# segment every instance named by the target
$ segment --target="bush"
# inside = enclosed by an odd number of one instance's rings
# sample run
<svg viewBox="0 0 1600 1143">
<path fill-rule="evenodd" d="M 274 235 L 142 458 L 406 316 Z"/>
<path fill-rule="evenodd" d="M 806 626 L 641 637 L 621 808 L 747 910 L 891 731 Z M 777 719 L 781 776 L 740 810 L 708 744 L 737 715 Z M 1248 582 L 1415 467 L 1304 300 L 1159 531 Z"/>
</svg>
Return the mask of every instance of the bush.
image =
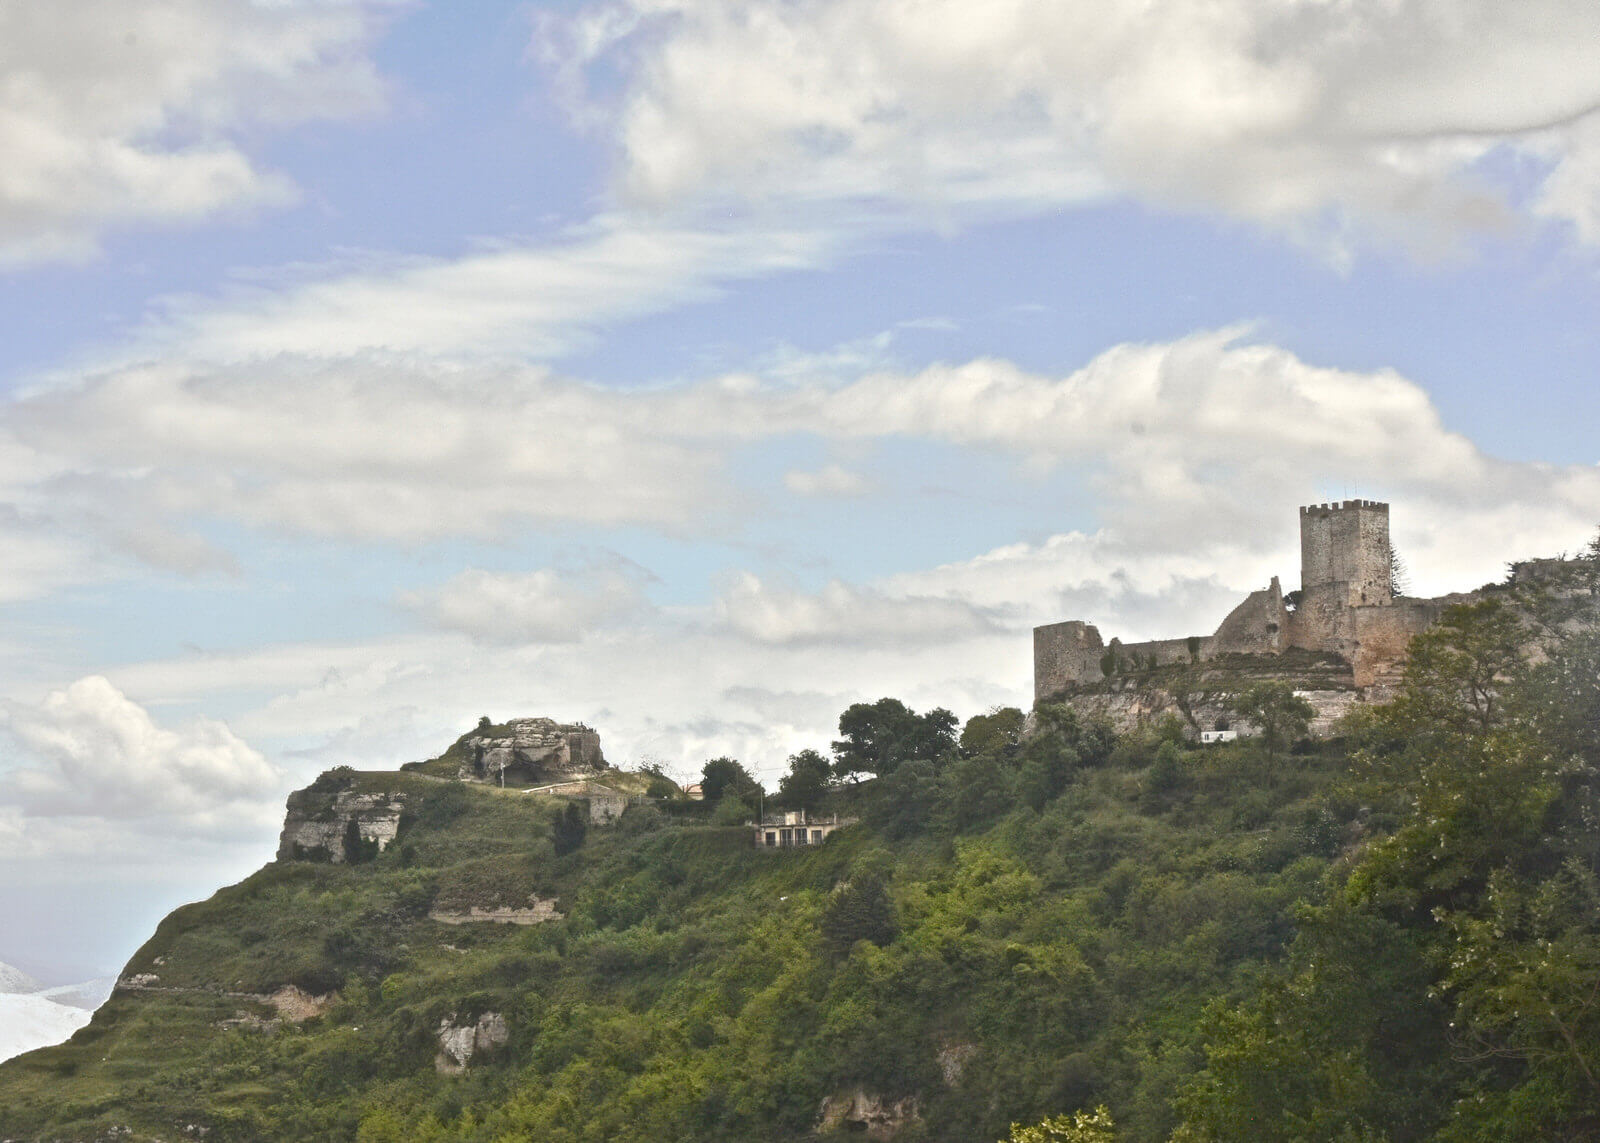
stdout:
<svg viewBox="0 0 1600 1143">
<path fill-rule="evenodd" d="M 751 807 L 738 797 L 724 796 L 716 805 L 712 815 L 712 824 L 720 826 L 738 826 L 754 819 L 755 815 Z"/>
<path fill-rule="evenodd" d="M 587 822 L 584 814 L 576 802 L 567 802 L 564 807 L 556 812 L 552 820 L 551 834 L 555 855 L 559 857 L 573 852 L 583 845 L 587 831 Z"/>
<path fill-rule="evenodd" d="M 846 956 L 856 943 L 863 940 L 881 946 L 893 940 L 897 933 L 893 904 L 889 899 L 884 881 L 877 873 L 864 870 L 836 889 L 824 909 L 820 926 L 825 941 L 835 956 Z"/>
</svg>

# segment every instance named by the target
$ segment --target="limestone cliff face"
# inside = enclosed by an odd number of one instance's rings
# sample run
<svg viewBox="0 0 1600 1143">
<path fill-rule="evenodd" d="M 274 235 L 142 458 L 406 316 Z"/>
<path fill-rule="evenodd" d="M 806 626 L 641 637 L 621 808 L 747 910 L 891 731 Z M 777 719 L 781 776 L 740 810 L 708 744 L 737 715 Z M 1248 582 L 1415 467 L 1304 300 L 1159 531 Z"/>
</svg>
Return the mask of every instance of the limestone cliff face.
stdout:
<svg viewBox="0 0 1600 1143">
<path fill-rule="evenodd" d="M 579 773 L 599 773 L 605 766 L 598 733 L 582 724 L 559 724 L 550 718 L 514 718 L 502 727 L 469 735 L 461 743 L 465 756 L 460 777 L 469 780 L 499 781 L 504 776 L 514 774 L 521 780 Z"/>
<path fill-rule="evenodd" d="M 314 785 L 289 795 L 286 817 L 277 854 L 278 860 L 318 860 L 340 863 L 358 861 L 364 853 L 383 852 L 398 834 L 405 795 L 398 792 L 359 793 L 352 789 L 320 789 Z"/>
</svg>

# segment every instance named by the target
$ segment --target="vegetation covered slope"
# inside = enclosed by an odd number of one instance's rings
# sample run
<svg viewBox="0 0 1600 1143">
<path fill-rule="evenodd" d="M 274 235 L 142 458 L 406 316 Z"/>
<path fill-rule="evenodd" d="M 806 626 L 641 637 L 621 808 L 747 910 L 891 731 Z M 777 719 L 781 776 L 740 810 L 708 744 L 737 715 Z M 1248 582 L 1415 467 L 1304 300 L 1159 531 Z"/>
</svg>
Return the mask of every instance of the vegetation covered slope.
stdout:
<svg viewBox="0 0 1600 1143">
<path fill-rule="evenodd" d="M 824 1099 L 860 1093 L 899 1105 L 896 1140 L 996 1140 L 1018 1122 L 1053 1121 L 1017 1138 L 1343 1140 L 1598 1139 L 1600 895 L 1595 767 L 1600 761 L 1600 639 L 1593 631 L 1593 561 L 1574 561 L 1571 583 L 1527 608 L 1496 600 L 1461 611 L 1419 643 L 1400 699 L 1360 719 L 1343 742 L 1288 750 L 1259 740 L 1192 750 L 1173 726 L 1122 738 L 1059 707 L 1040 710 L 1036 734 L 1019 743 L 999 715 L 968 727 L 963 749 L 930 760 L 884 752 L 877 778 L 826 795 L 862 820 L 811 851 L 754 852 L 747 831 L 641 806 L 557 857 L 549 803 L 407 774 L 360 775 L 361 785 L 406 792 L 409 808 L 398 843 L 353 867 L 281 862 L 168 918 L 126 971 L 160 978 L 143 991 L 121 990 L 71 1042 L 0 1066 L 0 1138 L 89 1139 L 126 1125 L 137 1138 L 427 1140 L 799 1140 L 815 1137 Z M 555 897 L 562 919 L 537 925 L 441 924 L 429 912 L 523 902 Z M 439 1070 L 440 1027 L 466 1028 L 493 1012 L 510 1038 L 473 1056 L 463 1075 Z M 338 1000 L 303 1023 L 276 1022 L 258 997 L 288 984 Z"/>
</svg>

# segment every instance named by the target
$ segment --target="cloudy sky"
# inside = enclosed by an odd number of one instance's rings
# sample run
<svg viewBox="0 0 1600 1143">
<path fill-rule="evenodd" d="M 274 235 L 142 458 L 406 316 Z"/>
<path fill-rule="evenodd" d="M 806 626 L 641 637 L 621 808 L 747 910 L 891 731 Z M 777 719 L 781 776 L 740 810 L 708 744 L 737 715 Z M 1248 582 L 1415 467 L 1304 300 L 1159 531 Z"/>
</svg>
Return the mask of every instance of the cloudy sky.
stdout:
<svg viewBox="0 0 1600 1143">
<path fill-rule="evenodd" d="M 1241 592 L 1296 575 L 1295 507 L 1354 494 L 1393 502 L 1395 537 L 1420 594 L 1498 579 L 1507 560 L 1579 548 L 1600 521 L 1600 7 L 1582 0 L 600 0 L 455 3 L 375 0 L 55 0 L 0 4 L 0 926 L 0 958 L 55 978 L 116 968 L 164 910 L 244 874 L 271 854 L 284 793 L 334 763 L 381 768 L 435 753 L 480 716 L 548 715 L 597 725 L 611 760 L 688 770 L 725 751 L 772 777 L 795 748 L 824 744 L 842 707 L 888 694 L 968 715 L 1028 698 L 1032 624 L 1081 616 L 1126 639 L 1210 630 Z"/>
</svg>

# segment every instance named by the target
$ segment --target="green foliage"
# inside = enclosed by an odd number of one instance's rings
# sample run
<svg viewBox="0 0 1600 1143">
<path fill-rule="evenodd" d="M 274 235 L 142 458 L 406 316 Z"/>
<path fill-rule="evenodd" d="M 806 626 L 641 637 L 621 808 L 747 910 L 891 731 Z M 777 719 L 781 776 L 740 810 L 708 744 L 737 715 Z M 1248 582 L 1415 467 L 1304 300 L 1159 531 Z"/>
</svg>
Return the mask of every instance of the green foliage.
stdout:
<svg viewBox="0 0 1600 1143">
<path fill-rule="evenodd" d="M 1012 1124 L 1010 1135 L 1000 1143 L 1116 1143 L 1115 1124 L 1108 1109 L 1102 1106 L 1088 1112 L 1080 1111 L 1043 1120 L 1033 1125 Z"/>
<path fill-rule="evenodd" d="M 893 905 L 889 898 L 882 876 L 875 871 L 863 870 L 835 890 L 823 909 L 820 927 L 823 938 L 835 956 L 845 956 L 859 940 L 880 946 L 892 941 L 897 932 Z"/>
<path fill-rule="evenodd" d="M 702 791 L 705 802 L 716 803 L 727 795 L 743 800 L 753 801 L 760 790 L 760 785 L 738 761 L 727 757 L 720 757 L 706 761 L 702 773 Z"/>
<path fill-rule="evenodd" d="M 973 716 L 965 725 L 960 736 L 959 747 L 963 757 L 987 756 L 996 757 L 1007 755 L 1020 745 L 1025 716 L 1020 709 L 1013 707 L 995 707 L 984 714 Z"/>
<path fill-rule="evenodd" d="M 830 761 L 816 750 L 806 749 L 790 756 L 788 771 L 779 782 L 779 798 L 785 806 L 795 809 L 815 810 L 831 788 L 832 771 Z"/>
<path fill-rule="evenodd" d="M 354 783 L 356 772 L 351 766 L 341 765 L 323 772 L 314 780 L 308 788 L 316 793 L 335 793 L 347 789 Z"/>
<path fill-rule="evenodd" d="M 755 853 L 748 833 L 683 816 L 588 832 L 580 849 L 564 846 L 547 801 L 404 774 L 351 776 L 357 789 L 404 792 L 403 843 L 354 866 L 282 862 L 167 918 L 125 971 L 158 973 L 165 992 L 120 990 L 72 1042 L 0 1064 L 0 1136 L 95 1139 L 124 1124 L 146 1138 L 180 1137 L 191 1125 L 216 1140 L 423 1140 L 440 1143 L 811 1140 L 823 1098 L 854 1092 L 917 1098 L 921 1116 L 904 1137 L 941 1143 L 1010 1137 L 1007 1143 L 1241 1140 L 1324 1143 L 1600 1138 L 1600 1019 L 1593 990 L 1600 963 L 1600 642 L 1570 617 L 1596 598 L 1575 581 L 1550 588 L 1550 623 L 1507 590 L 1505 608 L 1455 614 L 1413 664 L 1397 701 L 1353 721 L 1346 741 L 1292 754 L 1267 753 L 1259 740 L 1187 750 L 1178 724 L 1122 736 L 1064 706 L 1042 705 L 1022 743 L 982 723 L 953 751 L 954 723 L 876 703 L 840 729 L 846 754 L 889 760 L 875 778 L 829 791 L 829 802 L 860 822 L 805 850 Z M 506 1019 L 511 1042 L 454 1077 L 435 1070 L 439 1026 L 494 1012 Z M 322 1016 L 261 1032 L 236 1016 L 274 1017 L 260 997 L 288 983 L 338 998 Z M 561 917 L 537 925 L 443 924 L 441 912 L 526 905 L 553 900 Z M 712 815 L 748 816 L 737 763 L 730 762 Z M 1520 630 L 1537 632 L 1537 663 L 1505 652 Z M 925 729 L 941 749 L 905 746 Z"/>
<path fill-rule="evenodd" d="M 1393 1140 L 1584 1139 L 1600 1137 L 1600 1018 L 1594 981 L 1600 977 L 1600 842 L 1594 829 L 1600 797 L 1593 715 L 1600 712 L 1600 646 L 1592 596 L 1571 592 L 1564 599 L 1585 601 L 1581 624 L 1545 628 L 1540 665 L 1529 666 L 1524 653 L 1542 602 L 1513 594 L 1450 610 L 1437 627 L 1415 641 L 1399 696 L 1350 726 L 1357 748 L 1351 791 L 1396 821 L 1392 834 L 1370 839 L 1326 902 L 1303 909 L 1285 970 L 1265 976 L 1242 1003 L 1214 1002 L 1207 1021 L 1207 1068 L 1187 1082 L 1181 1099 L 1187 1139 Z M 1571 579 L 1588 572 L 1580 560 Z"/>
<path fill-rule="evenodd" d="M 551 823 L 551 837 L 556 857 L 564 856 L 577 850 L 584 842 L 587 832 L 587 817 L 577 803 L 569 801 L 554 813 Z"/>
<path fill-rule="evenodd" d="M 727 793 L 716 804 L 711 817 L 712 824 L 725 827 L 742 825 L 755 819 L 755 810 L 741 798 Z"/>
<path fill-rule="evenodd" d="M 1308 734 L 1310 721 L 1315 712 L 1310 703 L 1295 694 L 1292 685 L 1281 681 L 1256 683 L 1240 694 L 1233 703 L 1234 712 L 1248 720 L 1260 730 L 1261 743 L 1269 754 L 1277 754 Z"/>
<path fill-rule="evenodd" d="M 956 718 L 950 711 L 937 707 L 920 716 L 897 699 L 883 698 L 874 703 L 853 703 L 839 718 L 840 739 L 832 743 L 835 770 L 840 776 L 888 775 L 907 760 L 941 761 L 955 749 Z"/>
</svg>

